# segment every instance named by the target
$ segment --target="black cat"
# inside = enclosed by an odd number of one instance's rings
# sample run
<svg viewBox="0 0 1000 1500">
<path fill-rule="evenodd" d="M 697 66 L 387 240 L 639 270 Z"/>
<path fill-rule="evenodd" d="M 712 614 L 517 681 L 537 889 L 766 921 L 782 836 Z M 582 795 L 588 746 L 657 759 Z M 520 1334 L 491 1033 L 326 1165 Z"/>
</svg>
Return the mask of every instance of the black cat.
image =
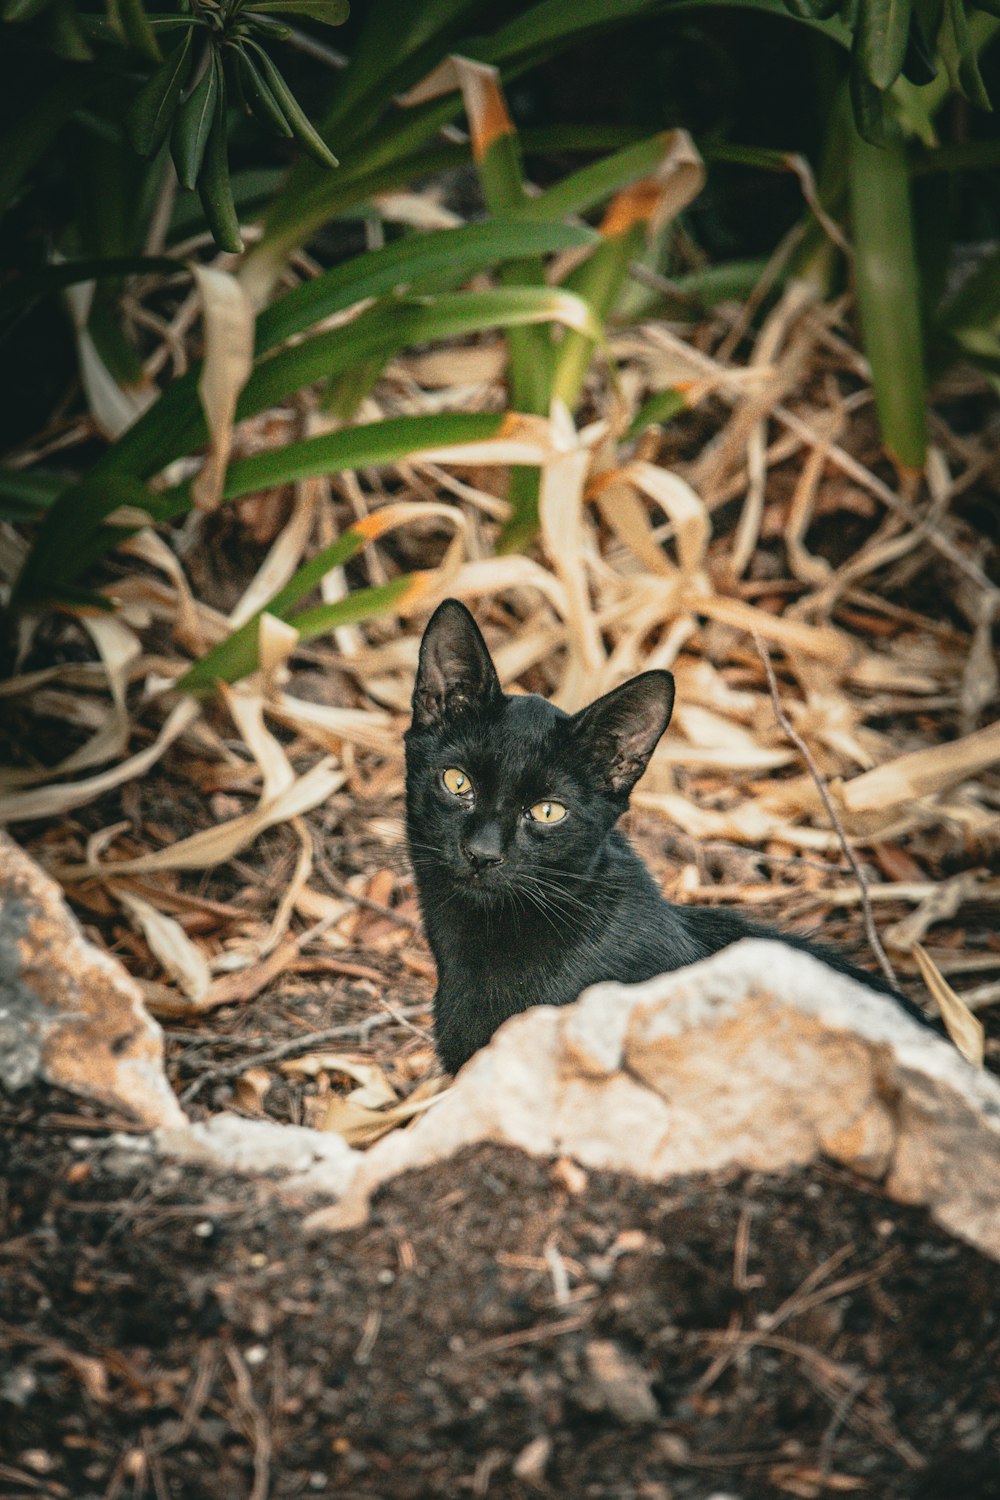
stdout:
<svg viewBox="0 0 1000 1500">
<path fill-rule="evenodd" d="M 796 936 L 779 934 L 729 910 L 675 906 L 663 898 L 649 872 L 615 825 L 671 716 L 675 687 L 669 671 L 650 671 L 633 678 L 575 715 L 568 715 L 537 695 L 505 696 L 482 635 L 466 607 L 448 599 L 436 609 L 422 640 L 406 744 L 408 840 L 426 933 L 437 964 L 439 985 L 434 1004 L 437 1051 L 445 1068 L 454 1073 L 512 1015 L 537 1004 L 567 1005 L 587 986 L 602 980 L 637 982 L 701 959 L 746 936 L 773 937 L 896 999 L 917 1017 L 920 1013 L 877 974 L 859 970 L 835 952 Z"/>
</svg>

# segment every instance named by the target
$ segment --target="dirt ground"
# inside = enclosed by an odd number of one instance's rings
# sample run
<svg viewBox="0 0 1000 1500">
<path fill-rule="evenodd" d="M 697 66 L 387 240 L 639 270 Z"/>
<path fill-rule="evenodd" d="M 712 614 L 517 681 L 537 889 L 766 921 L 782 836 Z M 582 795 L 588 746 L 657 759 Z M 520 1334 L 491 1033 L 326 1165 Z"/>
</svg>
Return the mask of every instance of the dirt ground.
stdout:
<svg viewBox="0 0 1000 1500">
<path fill-rule="evenodd" d="M 584 1496 L 600 1500 L 757 1500 L 855 1493 L 902 1500 L 989 1500 L 1000 1495 L 1000 1319 L 996 1266 L 869 1188 L 823 1168 L 774 1179 L 732 1174 L 654 1186 L 607 1174 L 544 1164 L 507 1149 L 480 1148 L 438 1168 L 400 1178 L 381 1194 L 367 1227 L 312 1242 L 267 1185 L 169 1167 L 151 1177 L 137 1158 L 61 1124 L 52 1097 L 5 1108 L 0 1405 L 0 1494 L 20 1500 L 273 1497 Z"/>
</svg>

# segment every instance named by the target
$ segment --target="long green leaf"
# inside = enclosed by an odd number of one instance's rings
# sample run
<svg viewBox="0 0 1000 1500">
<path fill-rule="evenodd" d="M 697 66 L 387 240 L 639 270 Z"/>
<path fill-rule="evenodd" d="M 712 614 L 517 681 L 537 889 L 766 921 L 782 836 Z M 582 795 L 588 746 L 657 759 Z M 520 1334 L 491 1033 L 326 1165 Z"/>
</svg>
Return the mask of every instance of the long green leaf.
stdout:
<svg viewBox="0 0 1000 1500">
<path fill-rule="evenodd" d="M 0 316 L 23 307 L 43 296 L 84 281 L 109 279 L 132 275 L 183 273 L 185 268 L 181 263 L 164 256 L 112 257 L 82 261 L 67 261 L 37 267 L 27 271 L 0 287 Z"/>
<path fill-rule="evenodd" d="M 857 47 L 859 58 L 871 83 L 882 91 L 891 87 L 901 72 L 906 51 L 911 11 L 911 0 L 860 0 L 857 28 Z"/>
<path fill-rule="evenodd" d="M 160 149 L 169 132 L 177 105 L 189 75 L 194 28 L 184 34 L 182 39 L 135 97 L 128 112 L 127 124 L 134 149 L 142 156 L 150 156 Z"/>
<path fill-rule="evenodd" d="M 220 77 L 220 82 L 215 114 L 198 180 L 198 189 L 205 216 L 217 246 L 231 253 L 241 253 L 243 245 L 229 174 L 228 153 L 227 112 L 224 88 Z"/>
<path fill-rule="evenodd" d="M 457 337 L 495 327 L 523 326 L 543 322 L 562 322 L 598 340 L 603 336 L 584 302 L 571 294 L 548 288 L 518 287 L 448 294 L 418 302 L 377 305 L 347 325 L 315 336 L 277 353 L 257 366 L 241 396 L 237 416 L 241 419 L 263 410 L 312 382 L 342 373 L 358 361 L 374 356 L 386 359 L 410 345 L 436 339 Z"/>
<path fill-rule="evenodd" d="M 343 599 L 288 617 L 287 622 L 297 628 L 301 641 L 307 641 L 329 632 L 340 625 L 355 623 L 390 611 L 414 585 L 414 575 L 405 575 L 388 583 L 354 591 Z M 224 641 L 215 646 L 180 679 L 177 686 L 180 690 L 197 694 L 208 692 L 219 682 L 235 682 L 255 671 L 259 664 L 258 646 L 260 622 L 262 613 L 278 613 L 272 606 L 266 611 L 261 611 Z"/>
<path fill-rule="evenodd" d="M 886 448 L 899 464 L 910 469 L 922 469 L 926 456 L 926 403 L 923 342 L 920 318 L 921 294 L 914 245 L 909 179 L 902 141 L 894 136 L 885 148 L 873 147 L 855 131 L 851 132 L 850 183 L 855 255 L 854 269 L 859 316 L 865 349 L 870 361 L 879 420 Z"/>
<path fill-rule="evenodd" d="M 191 92 L 181 105 L 175 117 L 171 140 L 172 153 L 179 180 L 184 187 L 190 190 L 195 188 L 214 121 L 221 88 L 221 73 L 214 50 L 209 53 L 204 70 Z"/>
<path fill-rule="evenodd" d="M 348 18 L 350 11 L 349 0 L 253 0 L 253 4 L 242 13 L 249 16 L 257 12 L 273 14 L 289 14 L 302 15 L 325 24 L 333 26 L 343 24 Z"/>
<path fill-rule="evenodd" d="M 228 467 L 220 501 L 230 502 L 262 490 L 336 472 L 392 463 L 424 449 L 486 441 L 499 435 L 506 419 L 503 413 L 447 413 L 416 417 L 399 417 L 343 429 L 234 461 Z M 162 522 L 184 514 L 191 508 L 190 482 L 155 496 L 154 517 Z"/>
<path fill-rule="evenodd" d="M 596 241 L 592 231 L 571 226 L 488 223 L 423 235 L 357 257 L 292 292 L 264 312 L 256 323 L 258 356 L 338 311 L 401 285 L 416 290 L 448 271 L 459 281 L 509 255 L 560 250 Z M 19 589 L 25 598 L 46 583 L 52 550 L 61 536 L 77 531 L 79 496 L 117 474 L 151 475 L 205 441 L 204 421 L 198 393 L 199 365 L 168 387 L 161 397 L 95 465 L 87 479 L 66 489 L 38 534 Z"/>
</svg>

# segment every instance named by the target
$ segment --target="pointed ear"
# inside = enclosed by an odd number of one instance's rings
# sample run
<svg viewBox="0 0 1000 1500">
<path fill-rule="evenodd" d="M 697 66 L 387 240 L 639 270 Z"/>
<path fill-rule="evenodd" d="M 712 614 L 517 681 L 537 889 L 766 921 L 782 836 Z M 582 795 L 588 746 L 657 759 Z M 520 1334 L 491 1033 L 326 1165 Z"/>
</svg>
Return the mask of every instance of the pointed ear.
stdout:
<svg viewBox="0 0 1000 1500">
<path fill-rule="evenodd" d="M 440 604 L 427 626 L 422 639 L 412 702 L 414 727 L 429 727 L 440 723 L 453 714 L 487 704 L 502 694 L 500 683 L 486 644 L 472 616 L 466 607 L 455 599 L 447 599 Z"/>
<path fill-rule="evenodd" d="M 592 766 L 616 796 L 626 798 L 645 769 L 658 742 L 670 721 L 674 699 L 674 679 L 668 671 L 657 670 L 644 673 L 626 682 L 578 713 L 574 719 L 574 736 Z"/>
</svg>

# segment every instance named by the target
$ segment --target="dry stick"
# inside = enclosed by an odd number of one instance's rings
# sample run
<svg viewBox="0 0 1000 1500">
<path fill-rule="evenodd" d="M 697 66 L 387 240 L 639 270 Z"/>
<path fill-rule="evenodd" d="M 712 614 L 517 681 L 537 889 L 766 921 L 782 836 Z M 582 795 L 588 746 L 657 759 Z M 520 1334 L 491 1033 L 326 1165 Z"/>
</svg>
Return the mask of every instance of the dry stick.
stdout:
<svg viewBox="0 0 1000 1500">
<path fill-rule="evenodd" d="M 848 839 L 824 781 L 806 742 L 793 726 L 782 705 L 778 685 L 767 646 L 758 632 L 754 630 L 753 637 L 757 652 L 765 669 L 776 718 L 787 737 L 799 751 L 814 781 L 830 821 L 859 885 L 866 930 L 869 942 L 885 977 L 893 988 L 898 991 L 899 983 L 879 937 L 874 921 L 866 877 Z"/>
<path fill-rule="evenodd" d="M 365 1039 L 366 1033 L 391 1022 L 405 1025 L 409 1016 L 421 1013 L 426 1007 L 414 1006 L 402 1011 L 372 1015 L 357 1023 L 346 1024 L 307 1034 L 284 1042 L 231 1064 L 221 1064 L 202 1073 L 180 1096 L 181 1103 L 186 1103 L 193 1099 L 207 1083 L 221 1081 L 241 1076 L 251 1067 L 280 1061 L 319 1046 L 349 1038 Z"/>
</svg>

